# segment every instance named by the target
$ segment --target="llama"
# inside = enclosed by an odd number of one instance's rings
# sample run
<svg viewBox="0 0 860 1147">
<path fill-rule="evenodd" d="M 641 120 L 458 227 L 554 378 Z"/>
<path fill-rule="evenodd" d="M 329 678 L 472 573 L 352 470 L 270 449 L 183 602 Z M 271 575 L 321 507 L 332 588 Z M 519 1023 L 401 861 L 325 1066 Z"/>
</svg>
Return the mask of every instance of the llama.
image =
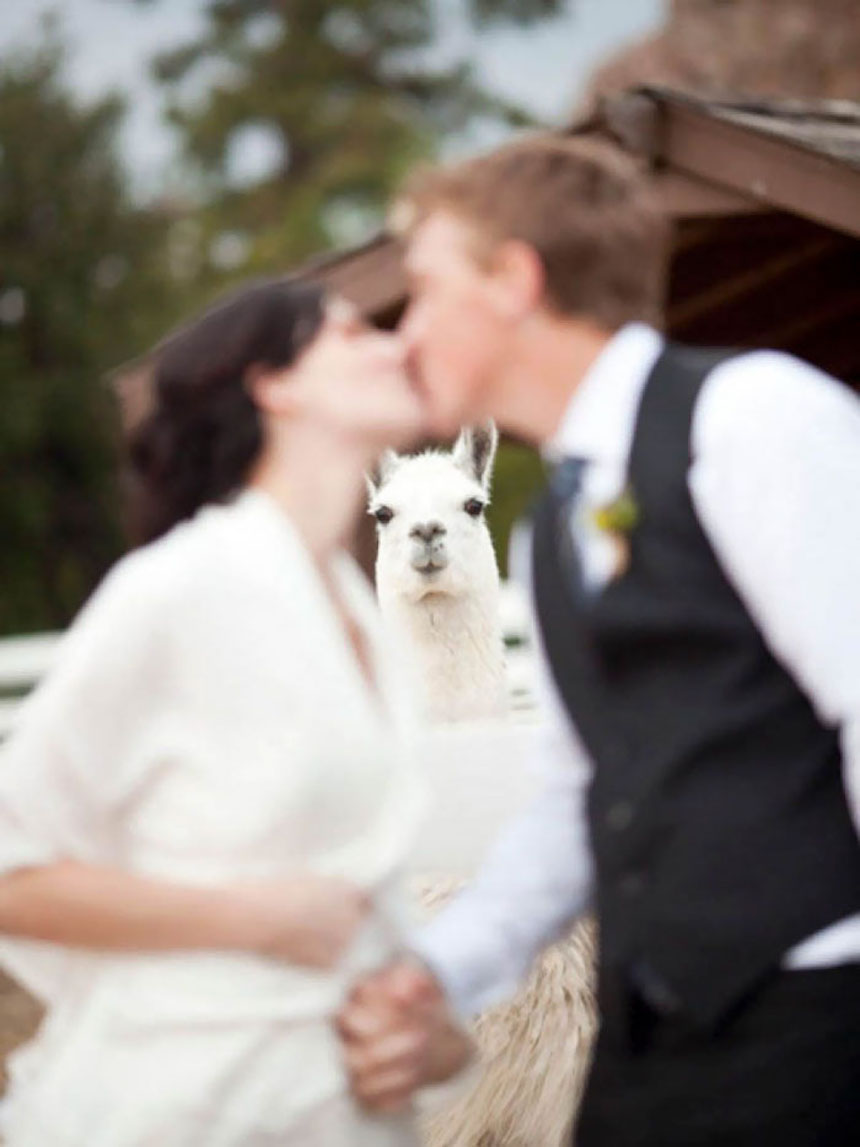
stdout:
<svg viewBox="0 0 860 1147">
<path fill-rule="evenodd" d="M 406 645 L 424 693 L 425 708 L 429 719 L 446 721 L 502 715 L 506 707 L 505 667 L 502 636 L 499 624 L 499 575 L 490 534 L 484 516 L 496 443 L 495 427 L 463 432 L 451 454 L 434 451 L 406 458 L 387 452 L 371 485 L 372 510 L 378 524 L 377 592 L 384 618 Z"/>
<path fill-rule="evenodd" d="M 369 507 L 378 524 L 377 589 L 383 618 L 410 656 L 428 717 L 438 724 L 505 715 L 504 649 L 499 613 L 499 577 L 491 538 L 484 519 L 497 441 L 494 425 L 464 430 L 451 452 L 433 451 L 406 457 L 389 452 L 369 482 Z M 527 984 L 511 1002 L 486 1011 L 473 1028 L 481 1065 L 464 1090 L 427 1115 L 424 1128 L 426 1147 L 561 1147 L 569 1142 L 572 1117 L 582 1091 L 596 1019 L 593 995 L 594 940 L 591 925 L 584 922 L 540 959 Z M 494 805 L 492 812 L 467 827 L 472 851 L 490 841 L 502 821 L 496 788 L 515 790 L 518 805 L 523 793 L 502 776 L 472 774 L 478 766 L 466 756 L 462 761 L 446 757 L 432 833 L 436 841 L 448 837 L 442 847 L 422 847 L 416 892 L 425 910 L 435 910 L 470 875 L 471 857 L 457 856 L 447 815 L 475 803 L 475 793 L 486 793 L 483 811 Z M 504 735 L 509 738 L 518 728 L 512 724 Z"/>
</svg>

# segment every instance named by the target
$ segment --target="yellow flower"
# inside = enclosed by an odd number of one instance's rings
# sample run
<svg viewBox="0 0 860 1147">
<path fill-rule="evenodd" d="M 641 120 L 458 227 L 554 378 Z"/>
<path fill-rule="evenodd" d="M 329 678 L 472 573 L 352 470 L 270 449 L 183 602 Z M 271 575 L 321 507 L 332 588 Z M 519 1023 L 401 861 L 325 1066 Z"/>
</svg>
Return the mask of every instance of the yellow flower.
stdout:
<svg viewBox="0 0 860 1147">
<path fill-rule="evenodd" d="M 592 522 L 602 532 L 619 535 L 626 535 L 630 533 L 639 521 L 639 509 L 634 497 L 631 487 L 627 486 L 618 497 L 611 502 L 595 508 L 592 512 Z"/>
<path fill-rule="evenodd" d="M 591 520 L 595 527 L 607 536 L 613 546 L 614 556 L 613 580 L 622 576 L 629 566 L 630 556 L 629 536 L 639 521 L 639 509 L 631 488 L 627 486 L 613 501 L 593 509 L 591 513 Z"/>
</svg>

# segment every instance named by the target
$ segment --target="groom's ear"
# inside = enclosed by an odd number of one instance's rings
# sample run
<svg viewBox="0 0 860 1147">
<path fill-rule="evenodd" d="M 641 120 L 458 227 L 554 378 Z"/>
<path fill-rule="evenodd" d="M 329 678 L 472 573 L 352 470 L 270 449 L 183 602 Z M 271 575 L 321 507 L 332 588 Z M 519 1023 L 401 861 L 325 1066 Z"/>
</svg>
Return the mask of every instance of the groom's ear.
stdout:
<svg viewBox="0 0 860 1147">
<path fill-rule="evenodd" d="M 498 306 L 511 323 L 522 320 L 544 304 L 546 287 L 546 273 L 541 257 L 533 246 L 520 240 L 510 239 L 501 243 L 494 249 L 491 259 L 490 273 Z"/>
</svg>

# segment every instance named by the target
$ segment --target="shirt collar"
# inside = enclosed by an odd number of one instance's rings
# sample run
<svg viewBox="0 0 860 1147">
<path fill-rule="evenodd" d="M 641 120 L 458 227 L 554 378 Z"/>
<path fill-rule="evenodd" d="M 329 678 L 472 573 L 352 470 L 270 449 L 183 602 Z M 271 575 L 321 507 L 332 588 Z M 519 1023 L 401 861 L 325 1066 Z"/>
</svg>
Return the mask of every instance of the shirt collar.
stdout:
<svg viewBox="0 0 860 1147">
<path fill-rule="evenodd" d="M 640 322 L 624 326 L 608 343 L 577 386 L 555 434 L 545 447 L 544 454 L 548 461 L 555 462 L 566 456 L 581 456 L 592 462 L 610 462 L 626 464 L 630 451 L 639 402 L 644 386 L 664 344 L 662 336 L 653 328 Z"/>
</svg>

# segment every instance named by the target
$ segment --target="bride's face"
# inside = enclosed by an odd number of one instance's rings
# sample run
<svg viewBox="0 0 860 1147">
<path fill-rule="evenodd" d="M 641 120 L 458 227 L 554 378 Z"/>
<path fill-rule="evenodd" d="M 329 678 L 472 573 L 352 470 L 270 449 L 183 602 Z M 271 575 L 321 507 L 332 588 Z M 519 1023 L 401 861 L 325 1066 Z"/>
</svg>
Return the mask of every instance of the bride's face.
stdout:
<svg viewBox="0 0 860 1147">
<path fill-rule="evenodd" d="M 301 421 L 329 431 L 338 439 L 349 442 L 372 459 L 387 447 L 402 448 L 413 444 L 424 432 L 425 414 L 418 396 L 408 382 L 401 343 L 395 336 L 368 327 L 353 306 L 335 297 L 327 303 L 324 320 L 315 338 L 283 376 L 284 394 L 287 404 L 284 411 L 294 422 Z"/>
</svg>

